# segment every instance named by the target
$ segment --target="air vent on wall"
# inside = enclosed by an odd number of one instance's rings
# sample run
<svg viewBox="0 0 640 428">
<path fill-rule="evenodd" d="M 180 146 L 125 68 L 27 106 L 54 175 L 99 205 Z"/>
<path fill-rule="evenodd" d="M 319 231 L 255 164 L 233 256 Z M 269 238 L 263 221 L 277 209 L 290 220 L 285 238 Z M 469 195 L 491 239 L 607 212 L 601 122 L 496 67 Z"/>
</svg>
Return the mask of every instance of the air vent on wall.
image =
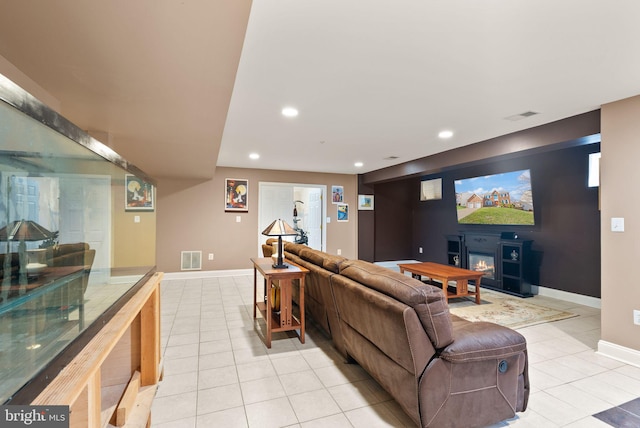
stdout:
<svg viewBox="0 0 640 428">
<path fill-rule="evenodd" d="M 181 270 L 201 270 L 202 251 L 181 251 Z"/>
<path fill-rule="evenodd" d="M 522 113 L 510 116 L 505 118 L 506 120 L 515 121 L 521 120 L 535 115 L 540 114 L 537 112 L 531 111 L 527 111 Z"/>
</svg>

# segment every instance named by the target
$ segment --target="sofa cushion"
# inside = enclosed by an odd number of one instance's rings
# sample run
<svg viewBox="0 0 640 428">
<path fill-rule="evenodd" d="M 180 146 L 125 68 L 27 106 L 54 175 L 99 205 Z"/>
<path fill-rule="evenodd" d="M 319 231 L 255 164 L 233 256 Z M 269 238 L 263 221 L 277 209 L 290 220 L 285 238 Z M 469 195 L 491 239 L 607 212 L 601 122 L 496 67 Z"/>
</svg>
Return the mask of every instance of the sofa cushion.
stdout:
<svg viewBox="0 0 640 428">
<path fill-rule="evenodd" d="M 526 351 L 526 339 L 519 333 L 509 328 L 492 323 L 479 321 L 477 322 L 463 322 L 455 324 L 454 333 L 454 342 L 441 352 L 440 357 L 452 363 L 464 363 L 481 360 L 496 359 L 506 358 Z"/>
<path fill-rule="evenodd" d="M 89 245 L 86 243 L 70 243 L 68 244 L 60 244 L 56 245 L 53 249 L 53 257 L 57 257 L 68 254 L 72 253 L 81 252 L 85 251 L 89 249 Z"/>
<path fill-rule="evenodd" d="M 323 267 L 323 263 L 326 255 L 327 254 L 313 249 L 306 247 L 299 252 L 299 256 L 303 259 L 308 261 L 320 267 Z"/>
<path fill-rule="evenodd" d="M 453 328 L 447 303 L 442 292 L 439 288 L 423 283 L 418 280 L 383 267 L 359 260 L 349 260 L 340 264 L 339 273 L 344 276 L 396 299 L 413 308 L 417 314 L 424 328 L 437 350 L 445 347 L 453 342 Z"/>
<path fill-rule="evenodd" d="M 334 273 L 339 273 L 339 268 L 341 264 L 347 260 L 347 259 L 341 256 L 337 256 L 325 254 L 324 260 L 322 265 L 324 269 L 328 270 Z"/>
<path fill-rule="evenodd" d="M 305 246 L 307 245 L 292 243 L 294 242 L 283 242 L 283 244 L 285 252 L 289 252 L 298 256 L 300 255 L 300 251 L 309 247 Z"/>
</svg>

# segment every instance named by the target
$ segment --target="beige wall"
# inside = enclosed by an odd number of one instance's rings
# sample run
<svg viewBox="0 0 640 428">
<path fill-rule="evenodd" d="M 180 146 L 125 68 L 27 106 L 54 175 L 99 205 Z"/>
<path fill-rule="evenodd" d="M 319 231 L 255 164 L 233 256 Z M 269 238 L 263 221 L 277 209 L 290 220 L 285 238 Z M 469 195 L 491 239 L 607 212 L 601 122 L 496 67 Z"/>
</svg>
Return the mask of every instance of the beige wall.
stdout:
<svg viewBox="0 0 640 428">
<path fill-rule="evenodd" d="M 633 309 L 640 310 L 640 288 L 637 277 L 634 273 L 639 261 L 640 251 L 640 200 L 635 196 L 640 180 L 639 160 L 640 156 L 640 96 L 638 96 L 602 106 L 601 181 L 601 254 L 602 276 L 601 315 L 602 333 L 601 337 L 603 341 L 640 351 L 640 326 L 633 324 Z M 621 233 L 611 231 L 611 217 L 621 217 L 625 219 L 625 231 Z"/>
<path fill-rule="evenodd" d="M 112 247 L 112 268 L 118 268 L 148 266 L 156 265 L 155 255 L 156 243 L 156 211 L 151 212 L 137 211 L 125 211 L 125 189 L 124 180 L 112 184 L 112 220 L 113 224 Z M 139 216 L 140 221 L 136 224 L 135 217 Z"/>
<path fill-rule="evenodd" d="M 158 179 L 157 242 L 157 269 L 166 272 L 180 272 L 180 251 L 203 251 L 203 271 L 251 268 L 250 257 L 258 257 L 258 242 L 260 237 L 258 229 L 258 182 L 270 182 L 327 185 L 327 214 L 333 220 L 327 226 L 327 253 L 336 254 L 337 249 L 341 249 L 343 257 L 357 258 L 357 175 L 348 175 L 217 167 L 213 180 L 202 181 L 169 179 Z M 249 213 L 224 212 L 224 178 L 249 179 Z M 350 205 L 350 222 L 336 222 L 336 210 L 329 198 L 331 185 L 344 185 L 345 202 Z M 207 260 L 207 253 L 214 253 L 214 261 Z M 240 223 L 235 222 L 238 215 L 242 218 Z"/>
</svg>

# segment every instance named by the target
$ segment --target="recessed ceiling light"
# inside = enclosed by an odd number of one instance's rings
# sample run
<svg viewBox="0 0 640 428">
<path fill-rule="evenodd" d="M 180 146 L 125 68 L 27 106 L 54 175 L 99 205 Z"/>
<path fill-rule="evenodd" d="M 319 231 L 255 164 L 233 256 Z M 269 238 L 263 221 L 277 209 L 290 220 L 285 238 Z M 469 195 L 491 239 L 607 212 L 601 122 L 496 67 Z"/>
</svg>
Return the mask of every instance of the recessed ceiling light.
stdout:
<svg viewBox="0 0 640 428">
<path fill-rule="evenodd" d="M 255 160 L 260 158 L 260 155 L 256 153 L 252 153 L 249 155 L 250 159 L 254 159 Z"/>
<path fill-rule="evenodd" d="M 355 162 L 354 165 L 355 167 L 359 167 L 358 168 L 363 166 L 363 162 Z"/>
<path fill-rule="evenodd" d="M 450 138 L 453 136 L 453 132 L 449 130 L 443 130 L 438 134 L 439 138 L 446 139 Z"/>
<path fill-rule="evenodd" d="M 282 109 L 282 114 L 286 117 L 294 117 L 298 116 L 298 111 L 296 108 L 290 107 L 286 107 Z"/>
</svg>

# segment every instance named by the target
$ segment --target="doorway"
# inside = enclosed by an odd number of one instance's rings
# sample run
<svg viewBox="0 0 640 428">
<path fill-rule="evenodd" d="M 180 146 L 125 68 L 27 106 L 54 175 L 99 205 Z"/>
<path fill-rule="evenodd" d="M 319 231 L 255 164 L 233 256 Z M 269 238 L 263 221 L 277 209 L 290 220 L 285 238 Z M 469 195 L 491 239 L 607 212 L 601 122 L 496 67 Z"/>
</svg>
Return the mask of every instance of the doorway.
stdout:
<svg viewBox="0 0 640 428">
<path fill-rule="evenodd" d="M 259 191 L 258 254 L 262 256 L 262 245 L 269 238 L 261 234 L 263 230 L 275 220 L 281 218 L 291 225 L 303 231 L 309 247 L 325 252 L 326 244 L 326 219 L 323 202 L 326 197 L 326 186 L 322 185 L 283 183 L 259 182 Z M 294 241 L 302 235 L 297 236 L 283 237 L 283 240 Z M 294 208 L 297 215 L 294 220 Z"/>
</svg>

